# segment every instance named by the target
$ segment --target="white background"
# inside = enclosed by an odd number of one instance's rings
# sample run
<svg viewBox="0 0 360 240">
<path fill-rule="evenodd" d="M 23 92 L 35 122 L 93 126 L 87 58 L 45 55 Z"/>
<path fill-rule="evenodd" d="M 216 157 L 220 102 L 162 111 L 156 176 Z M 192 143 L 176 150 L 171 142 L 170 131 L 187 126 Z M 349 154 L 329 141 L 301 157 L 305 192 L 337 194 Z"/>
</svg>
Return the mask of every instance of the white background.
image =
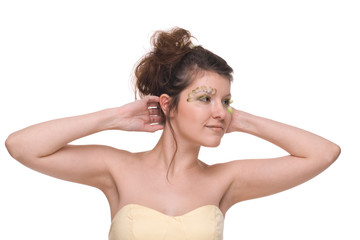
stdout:
<svg viewBox="0 0 360 240">
<path fill-rule="evenodd" d="M 124 104 L 134 99 L 130 79 L 135 62 L 149 49 L 149 38 L 154 31 L 179 26 L 191 31 L 201 45 L 226 59 L 235 72 L 232 90 L 235 108 L 307 129 L 333 141 L 342 147 L 342 155 L 329 169 L 314 179 L 293 189 L 271 196 L 237 204 L 228 211 L 225 222 L 224 238 L 228 240 L 293 239 L 360 239 L 359 227 L 360 221 L 359 166 L 359 86 L 356 82 L 360 81 L 360 22 L 358 1 L 339 0 L 267 1 L 91 1 L 68 0 L 64 1 L 9 1 L 0 2 L 0 100 L 1 108 L 0 141 L 0 239 L 36 239 L 40 240 L 81 239 L 107 239 L 110 222 L 110 213 L 106 199 L 100 191 L 90 187 L 54 179 L 26 168 L 9 156 L 3 144 L 10 133 L 26 126 L 51 119 L 82 114 Z M 221 145 L 214 149 L 202 149 L 200 158 L 209 164 L 237 159 L 282 156 L 284 152 L 273 145 L 249 135 L 233 133 L 225 136 Z M 108 131 L 82 139 L 77 142 L 104 144 L 133 151 L 151 150 L 161 133 L 132 133 Z"/>
</svg>

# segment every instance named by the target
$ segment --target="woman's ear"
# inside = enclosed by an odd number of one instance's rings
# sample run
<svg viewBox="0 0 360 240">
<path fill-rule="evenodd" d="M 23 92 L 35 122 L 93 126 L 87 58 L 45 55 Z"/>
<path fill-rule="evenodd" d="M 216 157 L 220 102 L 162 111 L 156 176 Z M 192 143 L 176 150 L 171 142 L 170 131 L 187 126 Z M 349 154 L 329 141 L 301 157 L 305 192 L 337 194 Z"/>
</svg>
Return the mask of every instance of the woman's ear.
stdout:
<svg viewBox="0 0 360 240">
<path fill-rule="evenodd" d="M 169 115 L 168 114 L 168 112 L 170 108 L 170 104 L 171 98 L 170 96 L 166 94 L 162 94 L 160 97 L 159 103 L 163 113 L 164 113 L 165 116 Z"/>
</svg>

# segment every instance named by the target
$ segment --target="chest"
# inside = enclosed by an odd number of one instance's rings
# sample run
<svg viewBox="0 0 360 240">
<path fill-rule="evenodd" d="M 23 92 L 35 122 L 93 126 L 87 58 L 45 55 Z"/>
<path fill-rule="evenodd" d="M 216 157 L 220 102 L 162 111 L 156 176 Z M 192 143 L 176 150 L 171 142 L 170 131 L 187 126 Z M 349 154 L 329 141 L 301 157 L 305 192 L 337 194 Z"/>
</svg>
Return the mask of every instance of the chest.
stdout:
<svg viewBox="0 0 360 240">
<path fill-rule="evenodd" d="M 201 206 L 208 205 L 212 205 L 219 206 L 221 200 L 228 186 L 227 182 L 222 180 L 221 175 L 215 171 L 210 171 L 194 172 L 187 175 L 181 175 L 171 178 L 167 178 L 166 174 L 152 171 L 147 169 L 141 169 L 137 168 L 136 171 L 128 171 L 120 178 L 116 179 L 116 183 L 118 187 L 119 200 L 116 207 L 115 212 L 128 204 L 137 204 L 151 208 L 170 216 L 178 216 L 191 211 Z"/>
<path fill-rule="evenodd" d="M 223 226 L 224 222 L 223 215 L 217 207 L 212 205 L 203 206 L 181 216 L 168 216 L 143 206 L 134 204 L 129 204 L 124 207 L 117 213 L 112 222 L 109 237 L 110 240 L 127 239 L 156 239 L 183 240 L 187 239 L 208 240 L 218 240 L 222 239 Z"/>
</svg>

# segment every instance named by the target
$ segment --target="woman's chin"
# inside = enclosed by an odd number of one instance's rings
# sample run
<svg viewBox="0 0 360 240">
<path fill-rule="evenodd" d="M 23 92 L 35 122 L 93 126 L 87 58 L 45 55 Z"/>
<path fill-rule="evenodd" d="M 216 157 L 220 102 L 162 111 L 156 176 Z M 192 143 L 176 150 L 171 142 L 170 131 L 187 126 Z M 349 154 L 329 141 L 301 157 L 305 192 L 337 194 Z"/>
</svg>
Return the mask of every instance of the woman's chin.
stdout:
<svg viewBox="0 0 360 240">
<path fill-rule="evenodd" d="M 211 142 L 209 141 L 203 144 L 202 146 L 207 147 L 211 147 L 209 148 L 214 147 L 218 147 L 220 145 L 221 141 L 222 140 L 217 140 L 219 141 L 215 141 Z"/>
</svg>

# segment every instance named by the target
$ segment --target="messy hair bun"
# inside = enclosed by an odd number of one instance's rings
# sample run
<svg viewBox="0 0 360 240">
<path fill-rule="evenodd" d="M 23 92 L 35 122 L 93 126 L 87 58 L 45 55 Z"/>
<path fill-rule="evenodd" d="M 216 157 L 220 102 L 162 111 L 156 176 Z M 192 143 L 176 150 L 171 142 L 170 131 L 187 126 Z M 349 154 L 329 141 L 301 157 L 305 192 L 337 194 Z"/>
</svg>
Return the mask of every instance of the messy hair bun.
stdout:
<svg viewBox="0 0 360 240">
<path fill-rule="evenodd" d="M 200 46 L 194 46 L 191 40 L 193 37 L 189 31 L 181 28 L 174 28 L 169 31 L 156 31 L 151 38 L 152 50 L 141 59 L 135 69 L 136 93 L 138 90 L 140 96 L 152 95 L 159 96 L 164 93 L 169 95 L 172 99 L 170 105 L 169 110 L 177 107 L 179 96 L 182 90 L 189 86 L 195 73 L 201 70 L 206 70 L 213 71 L 228 78 L 231 82 L 233 69 L 223 59 Z"/>
</svg>

